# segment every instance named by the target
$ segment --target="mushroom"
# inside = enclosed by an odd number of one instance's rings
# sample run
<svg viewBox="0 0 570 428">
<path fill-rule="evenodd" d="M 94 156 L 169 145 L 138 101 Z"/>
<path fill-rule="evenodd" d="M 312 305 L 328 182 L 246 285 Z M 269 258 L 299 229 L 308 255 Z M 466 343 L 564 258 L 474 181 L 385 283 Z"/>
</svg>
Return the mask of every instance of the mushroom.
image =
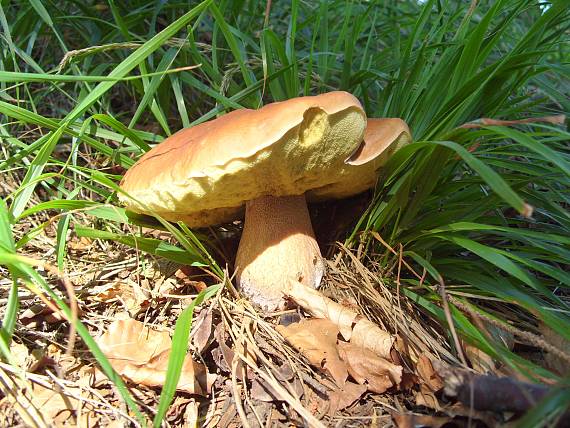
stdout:
<svg viewBox="0 0 570 428">
<path fill-rule="evenodd" d="M 129 210 L 145 214 L 156 213 L 170 221 L 183 221 L 191 227 L 202 227 L 231 221 L 242 215 L 245 204 L 245 221 L 235 263 L 238 288 L 255 304 L 268 311 L 284 307 L 283 288 L 289 279 L 295 279 L 310 287 L 317 288 L 325 271 L 325 265 L 315 238 L 307 207 L 307 201 L 353 195 L 374 185 L 377 168 L 386 160 L 383 154 L 409 139 L 409 130 L 400 119 L 380 119 L 395 131 L 378 130 L 373 119 L 366 134 L 374 137 L 363 139 L 366 126 L 366 116 L 358 100 L 347 92 L 333 92 L 316 96 L 296 98 L 267 105 L 258 110 L 240 109 L 215 119 L 178 132 L 146 153 L 124 176 L 121 185 L 126 194 L 119 197 Z"/>
</svg>

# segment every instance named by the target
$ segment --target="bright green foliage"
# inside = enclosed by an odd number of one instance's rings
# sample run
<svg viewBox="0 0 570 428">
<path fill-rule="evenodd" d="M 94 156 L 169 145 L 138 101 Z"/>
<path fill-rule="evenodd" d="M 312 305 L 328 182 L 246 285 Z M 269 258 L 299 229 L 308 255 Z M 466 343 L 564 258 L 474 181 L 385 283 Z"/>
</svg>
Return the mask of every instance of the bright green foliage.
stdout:
<svg viewBox="0 0 570 428">
<path fill-rule="evenodd" d="M 181 245 L 175 246 L 127 233 L 125 226 L 153 221 L 130 216 L 115 204 L 121 168 L 128 168 L 141 154 L 179 128 L 199 123 L 240 107 L 256 108 L 264 103 L 339 89 L 350 91 L 360 99 L 370 117 L 401 117 L 408 122 L 417 142 L 401 150 L 381 173 L 372 204 L 348 233 L 348 244 L 364 238 L 371 253 L 387 266 L 398 260 L 372 236 L 377 233 L 394 248 L 401 248 L 417 270 L 427 272 L 424 282 L 403 271 L 402 292 L 446 327 L 436 288 L 443 279 L 448 293 L 481 313 L 502 321 L 507 310 L 509 321 L 525 329 L 543 323 L 570 340 L 570 322 L 568 302 L 570 246 L 570 163 L 569 134 L 559 125 L 533 123 L 510 127 L 501 126 L 459 127 L 480 118 L 517 119 L 568 113 L 570 96 L 568 31 L 570 4 L 566 0 L 543 2 L 536 0 L 427 1 L 405 0 L 292 2 L 274 1 L 266 22 L 264 1 L 255 0 L 190 2 L 133 0 L 127 3 L 63 1 L 0 2 L 0 174 L 18 175 L 19 185 L 0 196 L 0 264 L 7 266 L 14 281 L 0 332 L 0 353 L 10 361 L 9 346 L 19 308 L 17 288 L 18 280 L 32 283 L 55 295 L 43 278 L 17 253 L 47 226 L 47 221 L 14 240 L 13 226 L 42 211 L 59 215 L 55 265 L 66 269 L 65 238 L 69 230 L 81 235 L 117 241 L 158 256 L 197 265 L 209 265 L 215 274 L 224 276 L 208 252 L 215 247 L 206 237 L 158 218 L 154 225 L 172 232 Z M 518 371 L 557 379 L 554 374 L 533 365 L 482 332 L 464 314 L 451 305 L 456 327 L 461 336 Z M 113 371 L 80 323 L 77 330 L 110 377 Z M 176 331 L 181 351 L 192 310 L 187 311 Z M 173 362 L 170 383 L 159 410 L 164 413 L 176 382 Z M 77 211 L 92 215 L 93 224 L 79 224 Z M 568 399 L 558 394 L 550 412 L 557 412 Z M 47 196 L 39 205 L 31 203 L 39 188 Z M 84 161 L 84 152 L 97 161 L 98 171 Z M 113 377 L 128 402 L 132 404 L 118 377 Z M 542 420 L 530 414 L 528 421 Z"/>
</svg>

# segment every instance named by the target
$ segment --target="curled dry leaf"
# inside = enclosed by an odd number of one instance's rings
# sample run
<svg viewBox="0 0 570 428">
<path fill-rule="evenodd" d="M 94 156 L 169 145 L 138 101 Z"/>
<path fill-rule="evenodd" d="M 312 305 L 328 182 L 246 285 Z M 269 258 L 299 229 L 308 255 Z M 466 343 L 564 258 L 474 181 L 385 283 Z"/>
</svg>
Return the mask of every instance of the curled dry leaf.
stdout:
<svg viewBox="0 0 570 428">
<path fill-rule="evenodd" d="M 289 343 L 305 356 L 312 365 L 325 370 L 329 372 L 338 386 L 343 386 L 348 375 L 346 364 L 339 358 L 339 354 L 337 350 L 337 337 L 339 332 L 337 327 L 330 321 L 326 319 L 310 319 L 284 326 L 278 325 L 277 329 Z"/>
<path fill-rule="evenodd" d="M 124 377 L 134 383 L 141 384 L 151 387 L 160 387 L 164 384 L 170 352 L 172 346 L 170 337 L 168 333 L 151 330 L 142 323 L 132 319 L 114 321 L 109 327 L 108 331 L 101 336 L 98 343 L 115 370 Z M 176 389 L 184 392 L 204 395 L 210 392 L 215 376 L 208 373 L 204 365 L 194 362 L 189 355 L 186 355 L 183 365 L 181 376 Z"/>
<path fill-rule="evenodd" d="M 394 338 L 387 332 L 383 330 L 375 324 L 354 311 L 331 300 L 318 291 L 306 286 L 299 282 L 292 280 L 285 288 L 284 292 L 286 296 L 290 298 L 316 318 L 324 318 L 329 320 L 335 324 L 345 340 L 369 350 L 383 358 L 390 359 L 390 352 L 394 343 Z"/>
<path fill-rule="evenodd" d="M 369 350 L 356 345 L 344 342 L 338 342 L 338 349 L 341 359 L 348 365 L 348 371 L 352 378 L 362 385 L 367 385 L 367 389 L 372 392 L 383 393 L 389 388 L 396 387 L 400 384 L 402 377 L 402 367 L 396 365 L 377 355 L 373 352 Z"/>
</svg>

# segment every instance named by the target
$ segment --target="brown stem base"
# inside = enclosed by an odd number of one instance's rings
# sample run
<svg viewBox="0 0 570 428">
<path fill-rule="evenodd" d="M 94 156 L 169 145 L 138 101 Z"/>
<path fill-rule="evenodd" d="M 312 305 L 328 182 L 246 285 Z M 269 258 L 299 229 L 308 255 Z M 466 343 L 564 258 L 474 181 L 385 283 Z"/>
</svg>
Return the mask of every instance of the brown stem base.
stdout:
<svg viewBox="0 0 570 428">
<path fill-rule="evenodd" d="M 266 310 L 282 309 L 286 305 L 282 291 L 290 279 L 295 279 L 312 288 L 318 288 L 324 272 L 324 262 L 314 235 L 304 195 L 300 196 L 278 197 L 266 196 L 250 201 L 246 205 L 245 224 L 236 259 L 237 284 L 241 292 L 255 304 Z"/>
</svg>

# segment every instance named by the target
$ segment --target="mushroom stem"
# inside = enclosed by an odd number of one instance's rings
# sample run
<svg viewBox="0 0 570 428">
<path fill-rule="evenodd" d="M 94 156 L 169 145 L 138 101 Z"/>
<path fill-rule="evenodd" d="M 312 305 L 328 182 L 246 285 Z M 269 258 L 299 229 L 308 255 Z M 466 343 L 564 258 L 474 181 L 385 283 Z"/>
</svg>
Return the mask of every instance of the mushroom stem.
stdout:
<svg viewBox="0 0 570 428">
<path fill-rule="evenodd" d="M 325 266 L 312 227 L 304 195 L 280 197 L 265 196 L 247 202 L 244 227 L 236 258 L 237 283 L 241 291 L 255 304 L 266 310 L 282 309 L 285 305 L 283 290 L 291 279 L 295 279 L 312 288 L 318 288 L 324 272 Z"/>
</svg>

